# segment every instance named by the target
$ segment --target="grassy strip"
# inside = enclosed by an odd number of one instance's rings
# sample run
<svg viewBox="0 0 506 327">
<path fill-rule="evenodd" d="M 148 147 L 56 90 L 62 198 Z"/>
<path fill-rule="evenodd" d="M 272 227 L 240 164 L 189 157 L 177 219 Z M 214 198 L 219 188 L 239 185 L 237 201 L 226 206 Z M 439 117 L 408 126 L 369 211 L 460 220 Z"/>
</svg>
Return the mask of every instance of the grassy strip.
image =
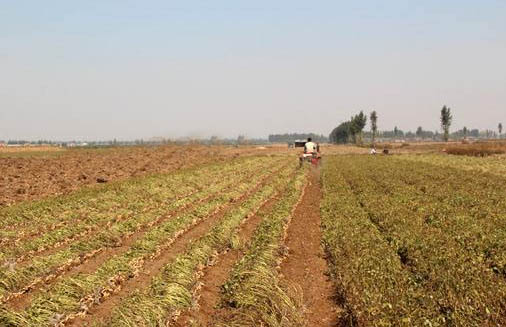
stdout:
<svg viewBox="0 0 506 327">
<path fill-rule="evenodd" d="M 63 226 L 34 239 L 27 239 L 17 243 L 14 248 L 0 250 L 0 261 L 15 261 L 20 262 L 46 250 L 69 243 L 76 239 L 106 226 L 109 228 L 117 222 L 121 224 L 140 215 L 146 218 L 154 219 L 164 214 L 170 207 L 179 206 L 194 202 L 209 190 L 199 189 L 195 186 L 191 187 L 185 187 L 186 184 L 194 184 L 200 181 L 200 188 L 205 185 L 213 185 L 223 187 L 230 184 L 229 179 L 238 174 L 237 170 L 241 167 L 232 166 L 232 168 L 226 166 L 220 171 L 212 171 L 205 174 L 199 172 L 190 175 L 186 178 L 177 178 L 172 185 L 160 189 L 160 183 L 151 183 L 144 186 L 149 190 L 139 195 L 134 201 L 124 194 L 118 194 L 115 207 L 121 218 L 116 220 L 117 215 L 105 213 L 90 214 L 85 220 Z M 258 169 L 263 166 L 255 164 L 246 166 L 249 168 L 240 171 L 242 175 L 246 173 L 254 173 L 253 169 Z M 151 193 L 156 189 L 156 197 Z"/>
<path fill-rule="evenodd" d="M 165 266 L 161 274 L 154 279 L 148 289 L 136 292 L 116 308 L 110 320 L 105 323 L 106 326 L 164 325 L 170 318 L 175 316 L 181 310 L 190 307 L 195 299 L 194 293 L 198 290 L 198 281 L 201 269 L 209 262 L 214 255 L 233 245 L 239 226 L 244 219 L 256 213 L 263 204 L 281 188 L 285 188 L 288 181 L 293 172 L 293 168 L 284 171 L 268 185 L 252 196 L 239 207 L 229 213 L 207 234 L 191 244 L 186 252 L 178 257 L 171 263 Z"/>
<path fill-rule="evenodd" d="M 209 197 L 207 195 L 221 192 L 229 186 L 234 185 L 235 181 L 224 180 L 219 183 L 213 184 L 203 192 L 195 194 L 193 196 L 176 201 L 167 206 L 162 207 L 158 210 L 149 211 L 129 219 L 123 220 L 116 224 L 111 225 L 108 229 L 101 231 L 92 238 L 83 240 L 73 244 L 68 248 L 62 250 L 48 256 L 34 258 L 28 265 L 17 267 L 0 272 L 0 295 L 4 295 L 4 301 L 17 294 L 8 294 L 11 292 L 20 292 L 44 281 L 47 281 L 57 276 L 59 272 L 65 271 L 69 267 L 81 263 L 94 255 L 103 248 L 114 246 L 119 243 L 121 239 L 139 230 L 139 228 L 145 228 L 154 226 L 158 221 L 157 217 L 162 218 L 169 212 L 179 208 L 185 207 L 189 204 L 198 202 Z M 251 176 L 250 168 L 257 167 L 254 166 L 239 172 L 235 172 L 235 177 L 250 180 Z"/>
<path fill-rule="evenodd" d="M 72 277 L 66 278 L 51 286 L 47 293 L 37 295 L 33 300 L 30 306 L 23 312 L 12 312 L 3 307 L 0 311 L 0 322 L 8 326 L 37 326 L 61 322 L 79 312 L 86 312 L 90 302 L 95 302 L 113 292 L 127 279 L 132 278 L 140 272 L 146 260 L 151 260 L 156 257 L 182 233 L 202 220 L 230 204 L 231 199 L 238 199 L 246 192 L 250 192 L 253 181 L 239 185 L 235 190 L 224 194 L 205 204 L 166 222 L 154 228 L 133 244 L 127 252 L 109 259 L 93 274 L 82 274 Z M 273 172 L 273 167 L 271 171 L 265 171 L 266 175 Z"/>
<path fill-rule="evenodd" d="M 286 191 L 284 195 L 258 227 L 254 235 L 247 253 L 234 267 L 229 280 L 223 287 L 223 298 L 222 305 L 230 307 L 232 313 L 215 324 L 219 326 L 300 326 L 304 325 L 300 299 L 296 299 L 287 287 L 281 285 L 277 272 L 277 268 L 282 257 L 282 244 L 285 232 L 297 203 L 301 198 L 303 186 L 307 177 L 301 173 Z"/>
</svg>

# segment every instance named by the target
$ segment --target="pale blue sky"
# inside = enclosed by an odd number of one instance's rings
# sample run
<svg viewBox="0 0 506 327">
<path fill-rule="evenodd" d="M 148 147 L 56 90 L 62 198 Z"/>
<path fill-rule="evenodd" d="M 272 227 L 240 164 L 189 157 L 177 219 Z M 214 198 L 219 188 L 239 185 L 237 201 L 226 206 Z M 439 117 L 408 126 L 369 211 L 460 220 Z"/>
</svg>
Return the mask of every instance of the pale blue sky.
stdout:
<svg viewBox="0 0 506 327">
<path fill-rule="evenodd" d="M 499 121 L 506 122 L 506 1 L 386 1 L 112 1 L 46 1 L 0 0 L 0 138 L 106 139 L 110 138 L 129 139 L 154 136 L 236 136 L 241 133 L 253 137 L 266 137 L 269 133 L 307 131 L 328 134 L 333 127 L 359 110 L 378 110 L 380 129 L 391 129 L 396 125 L 403 129 L 414 129 L 419 125 L 432 130 L 438 128 L 438 111 L 444 103 L 454 110 L 454 129 L 464 126 L 495 129 Z"/>
</svg>

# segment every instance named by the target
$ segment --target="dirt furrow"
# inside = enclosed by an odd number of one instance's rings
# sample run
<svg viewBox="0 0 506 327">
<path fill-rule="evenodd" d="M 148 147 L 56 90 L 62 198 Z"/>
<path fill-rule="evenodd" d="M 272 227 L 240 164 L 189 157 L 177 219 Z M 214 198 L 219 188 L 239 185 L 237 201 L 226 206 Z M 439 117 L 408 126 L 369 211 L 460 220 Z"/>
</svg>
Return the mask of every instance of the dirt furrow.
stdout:
<svg viewBox="0 0 506 327">
<path fill-rule="evenodd" d="M 214 193 L 206 197 L 195 202 L 174 210 L 150 223 L 139 230 L 120 239 L 115 247 L 109 247 L 93 251 L 88 254 L 84 254 L 74 261 L 67 263 L 60 267 L 54 269 L 52 274 L 41 278 L 17 293 L 12 294 L 2 301 L 15 310 L 23 310 L 30 302 L 32 297 L 38 292 L 43 291 L 45 287 L 50 285 L 58 278 L 63 278 L 81 273 L 91 273 L 94 271 L 110 257 L 122 254 L 128 250 L 132 244 L 143 236 L 149 228 L 152 228 L 174 217 L 178 214 L 185 212 L 194 208 L 199 204 L 210 200 L 218 195 Z M 278 170 L 271 174 L 264 178 L 261 183 L 263 183 L 276 174 Z M 237 184 L 232 184 L 226 188 L 231 189 Z M 245 182 L 249 177 L 238 182 Z M 282 165 L 281 169 L 287 165 Z"/>
<path fill-rule="evenodd" d="M 76 315 L 75 319 L 70 319 L 68 325 L 73 326 L 82 326 L 92 321 L 104 321 L 109 315 L 113 308 L 117 306 L 121 301 L 125 297 L 132 293 L 136 289 L 141 289 L 147 287 L 153 278 L 158 275 L 165 265 L 185 250 L 189 243 L 205 235 L 224 215 L 235 207 L 239 206 L 250 196 L 256 192 L 273 178 L 282 169 L 287 166 L 283 165 L 280 169 L 270 174 L 254 187 L 237 199 L 231 204 L 221 208 L 205 219 L 198 222 L 179 235 L 174 241 L 169 244 L 159 256 L 152 258 L 145 264 L 141 273 L 137 276 L 133 276 L 122 284 L 118 291 L 103 300 L 99 305 L 91 307 L 85 314 L 80 314 Z"/>
<path fill-rule="evenodd" d="M 183 313 L 177 320 L 174 325 L 178 327 L 193 326 L 193 325 L 202 326 L 211 326 L 212 319 L 217 310 L 216 307 L 220 299 L 221 287 L 229 277 L 235 263 L 239 261 L 245 253 L 248 247 L 248 243 L 257 227 L 261 222 L 266 213 L 268 213 L 279 199 L 281 194 L 278 193 L 270 199 L 259 209 L 257 213 L 243 222 L 237 235 L 240 241 L 241 247 L 233 249 L 228 249 L 223 253 L 219 254 L 214 262 L 203 270 L 203 275 L 199 284 L 200 287 L 197 308 L 193 308 Z"/>
<path fill-rule="evenodd" d="M 328 276 L 328 269 L 321 243 L 321 229 L 320 208 L 321 192 L 319 180 L 319 170 L 312 168 L 309 177 L 309 182 L 301 201 L 295 209 L 290 225 L 288 226 L 285 244 L 288 248 L 288 254 L 281 264 L 281 274 L 284 280 L 290 285 L 294 285 L 302 290 L 305 309 L 305 315 L 308 327 L 329 327 L 338 325 L 338 321 L 340 309 L 335 300 L 335 288 Z"/>
</svg>

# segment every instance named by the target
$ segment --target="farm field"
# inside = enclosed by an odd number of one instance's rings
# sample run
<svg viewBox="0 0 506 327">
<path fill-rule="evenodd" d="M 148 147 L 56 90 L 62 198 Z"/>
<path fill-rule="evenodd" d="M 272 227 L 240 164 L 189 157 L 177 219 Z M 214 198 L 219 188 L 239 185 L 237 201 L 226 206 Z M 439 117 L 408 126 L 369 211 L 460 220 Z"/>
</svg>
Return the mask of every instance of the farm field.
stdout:
<svg viewBox="0 0 506 327">
<path fill-rule="evenodd" d="M 344 312 L 342 319 L 354 326 L 506 326 L 506 188 L 506 177 L 502 172 L 506 164 L 503 159 L 424 156 L 407 157 L 399 156 L 336 156 L 327 160 L 323 170 L 324 199 L 322 205 L 324 242 L 339 295 L 343 302 Z"/>
<path fill-rule="evenodd" d="M 249 147 L 243 149 L 203 147 L 183 155 L 197 157 L 193 162 L 174 166 L 160 159 L 169 155 L 168 147 L 155 154 L 154 148 L 135 148 L 132 155 L 145 165 L 153 159 L 153 169 L 129 176 L 126 170 L 104 183 L 78 184 L 63 194 L 50 191 L 0 207 L 0 326 L 278 326 L 506 326 L 506 163 L 501 156 L 474 158 L 436 154 L 405 154 L 389 156 L 360 155 L 362 149 L 334 147 L 327 149 L 321 167 L 299 167 L 294 149 Z M 84 152 L 45 155 L 39 158 L 51 163 L 80 160 L 95 155 L 103 164 L 113 156 L 129 156 L 123 148 L 90 153 Z"/>
<path fill-rule="evenodd" d="M 196 145 L 184 146 L 168 145 L 166 146 L 141 146 L 133 147 L 89 148 L 64 149 L 52 147 L 46 148 L 0 148 L 0 207 L 24 201 L 29 201 L 43 198 L 49 195 L 68 194 L 77 190 L 84 186 L 92 186 L 98 183 L 108 182 L 157 173 L 168 173 L 180 169 L 213 162 L 225 161 L 238 156 L 261 155 L 267 151 L 271 154 L 287 154 L 287 146 L 264 149 L 253 146 L 244 146 L 239 148 L 222 146 L 206 146 Z"/>
</svg>

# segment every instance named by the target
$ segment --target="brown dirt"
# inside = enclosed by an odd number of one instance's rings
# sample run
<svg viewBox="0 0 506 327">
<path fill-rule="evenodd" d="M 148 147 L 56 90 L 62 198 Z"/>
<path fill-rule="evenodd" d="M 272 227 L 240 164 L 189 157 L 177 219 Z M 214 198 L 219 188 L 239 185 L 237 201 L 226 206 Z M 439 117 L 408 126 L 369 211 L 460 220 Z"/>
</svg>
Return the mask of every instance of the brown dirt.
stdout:
<svg viewBox="0 0 506 327">
<path fill-rule="evenodd" d="M 207 266 L 203 272 L 204 274 L 200 281 L 202 286 L 199 291 L 198 308 L 185 311 L 176 321 L 175 326 L 179 327 L 192 326 L 196 323 L 197 326 L 213 326 L 212 320 L 217 311 L 216 307 L 220 301 L 221 287 L 228 279 L 235 263 L 239 261 L 245 253 L 248 247 L 247 245 L 258 225 L 261 223 L 264 213 L 269 212 L 273 206 L 279 199 L 280 194 L 278 194 L 266 202 L 255 215 L 249 218 L 242 224 L 238 234 L 238 238 L 243 246 L 236 249 L 229 249 L 218 256 L 211 266 Z"/>
<path fill-rule="evenodd" d="M 328 276 L 328 268 L 321 245 L 320 212 L 321 191 L 319 181 L 319 171 L 315 169 L 310 172 L 310 180 L 302 200 L 295 210 L 291 223 L 288 228 L 285 243 L 289 250 L 287 258 L 282 262 L 281 271 L 284 280 L 289 284 L 299 287 L 303 292 L 303 299 L 306 310 L 305 315 L 308 323 L 307 327 L 317 326 L 321 327 L 338 325 L 338 321 L 340 309 L 334 300 L 335 288 Z"/>
<path fill-rule="evenodd" d="M 225 161 L 238 156 L 260 155 L 267 154 L 282 154 L 287 152 L 285 148 L 273 147 L 262 148 L 251 146 L 238 147 L 189 145 L 185 146 L 121 147 L 101 149 L 82 149 L 40 152 L 14 152 L 0 153 L 0 207 L 23 201 L 39 199 L 53 195 L 67 194 L 86 186 L 101 184 L 96 181 L 102 179 L 108 182 L 126 179 L 131 177 L 159 173 L 167 173 L 179 169 L 217 161 Z"/>
<path fill-rule="evenodd" d="M 239 198 L 234 200 L 231 205 L 227 205 L 205 219 L 199 222 L 180 235 L 174 242 L 157 257 L 147 263 L 139 275 L 125 281 L 118 292 L 113 294 L 105 299 L 98 306 L 92 307 L 84 317 L 78 317 L 69 323 L 70 326 L 78 326 L 89 325 L 90 322 L 105 322 L 114 308 L 119 305 L 121 301 L 135 290 L 146 288 L 154 277 L 159 274 L 165 265 L 186 249 L 189 243 L 203 236 L 214 226 L 217 221 L 233 208 L 239 206 L 252 194 L 258 190 L 270 180 L 277 172 L 269 175 L 249 191 L 245 193 Z"/>
</svg>

